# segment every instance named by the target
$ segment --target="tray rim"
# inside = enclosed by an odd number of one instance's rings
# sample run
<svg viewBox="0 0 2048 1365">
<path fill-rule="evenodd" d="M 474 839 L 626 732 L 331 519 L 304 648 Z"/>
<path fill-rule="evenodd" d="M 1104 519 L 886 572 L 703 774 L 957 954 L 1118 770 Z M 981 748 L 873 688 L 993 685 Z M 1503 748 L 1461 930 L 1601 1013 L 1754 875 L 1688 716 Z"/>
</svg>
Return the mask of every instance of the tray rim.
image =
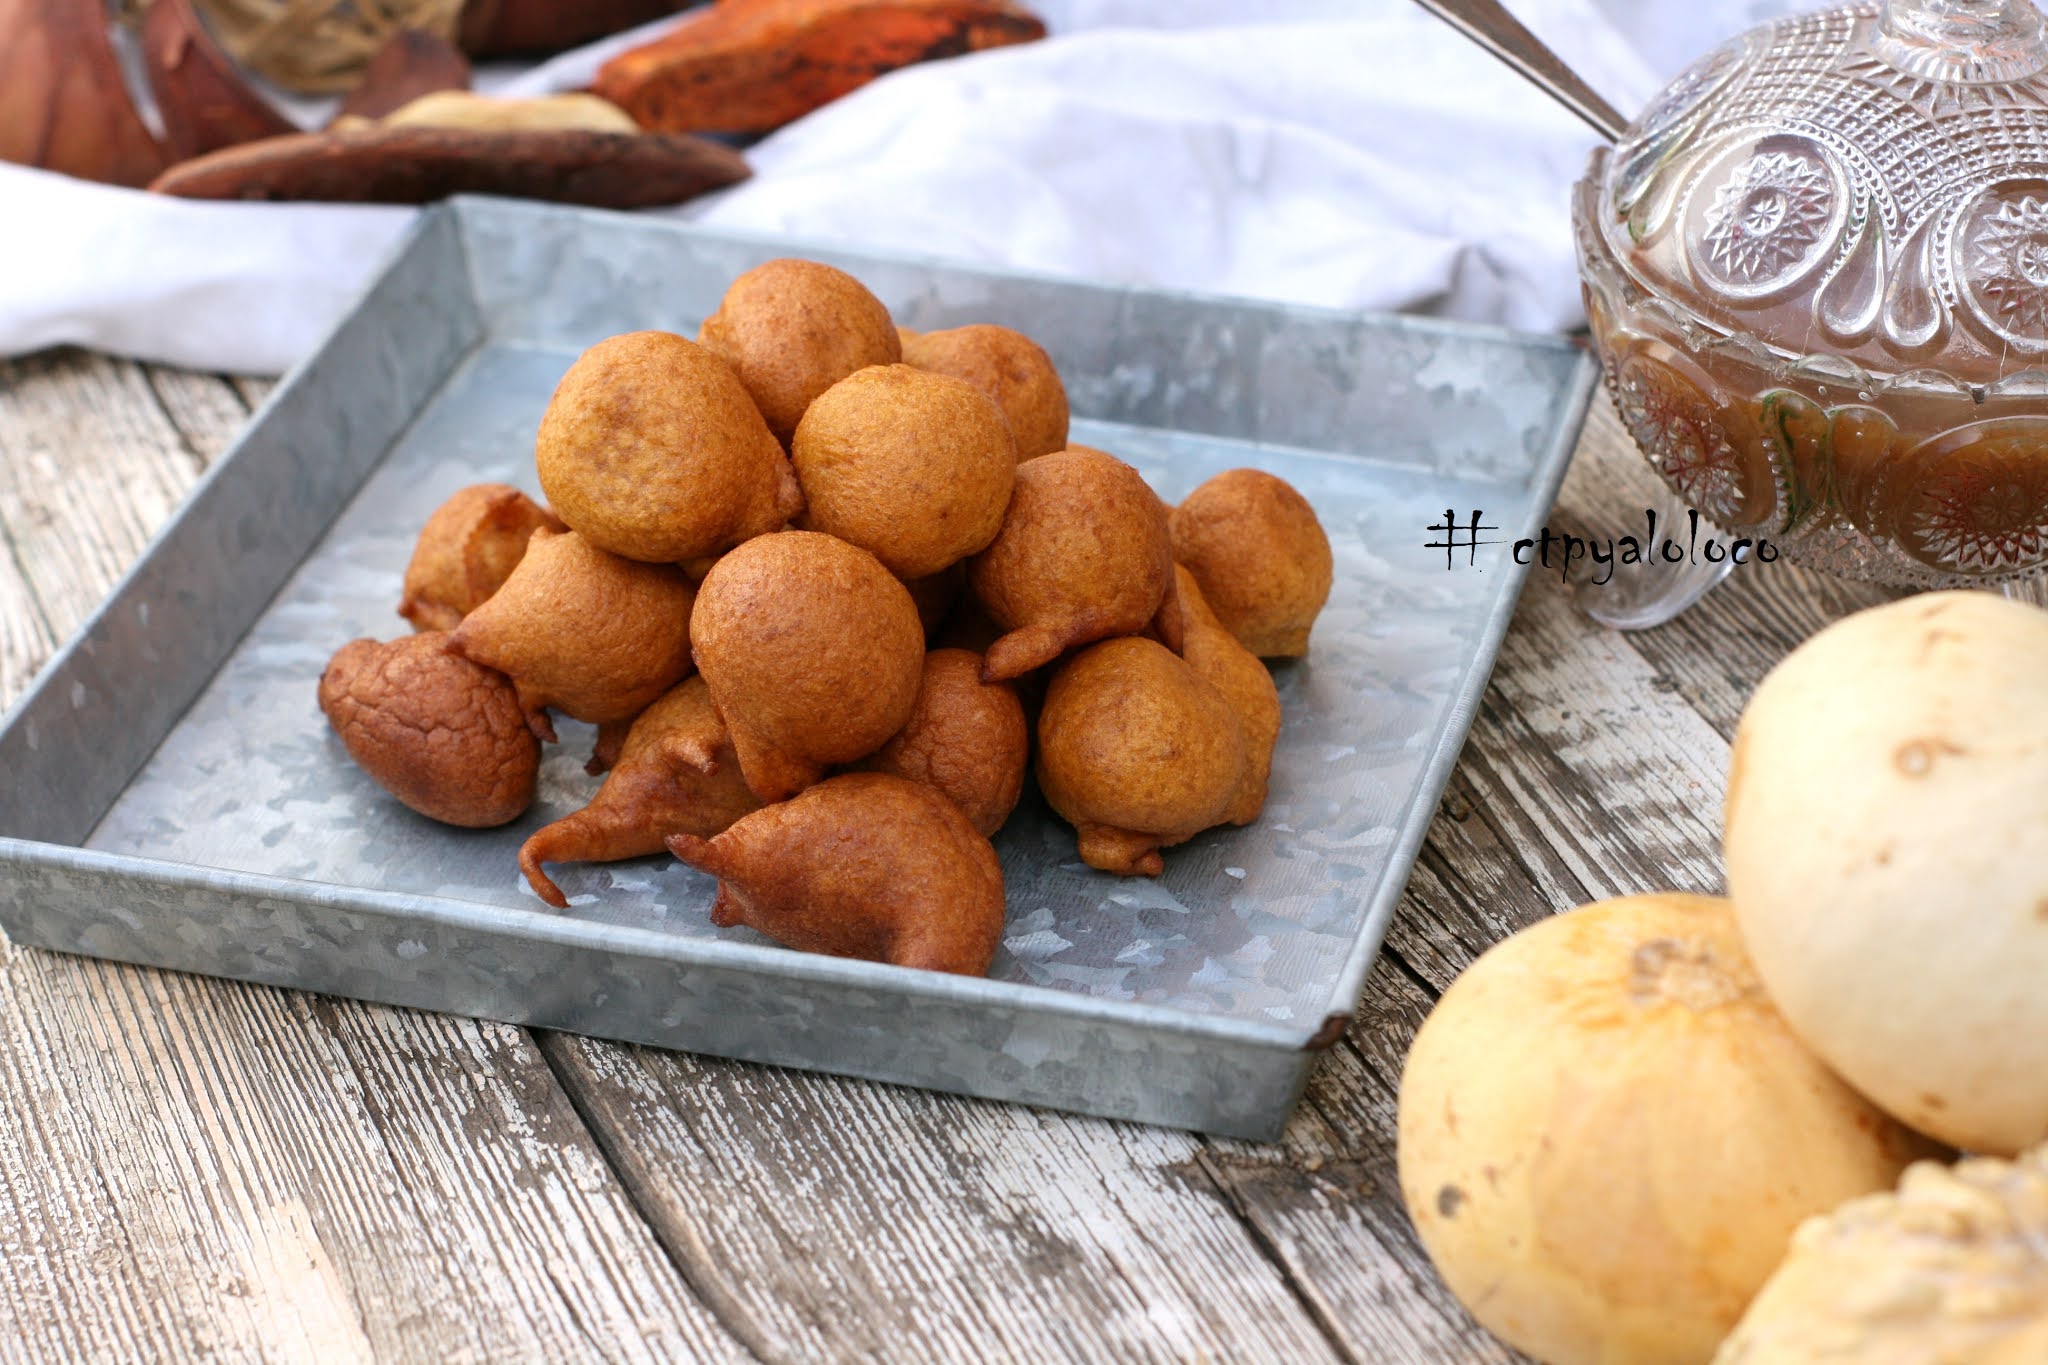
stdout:
<svg viewBox="0 0 2048 1365">
<path fill-rule="evenodd" d="M 1515 565 L 1520 582 L 1495 596 L 1417 783 L 1431 799 L 1412 803 L 1390 847 L 1389 873 L 1376 887 L 1320 1017 L 1288 1025 L 1146 1002 L 1087 995 L 1028 982 L 956 976 L 730 940 L 700 938 L 453 898 L 381 891 L 104 852 L 86 846 L 0 836 L 0 867 L 20 865 L 137 877 L 195 892 L 230 891 L 381 915 L 417 915 L 445 928 L 479 927 L 597 951 L 627 951 L 682 966 L 733 967 L 775 976 L 940 1000 L 1055 1013 L 1299 1053 L 1333 1046 L 1356 1010 L 1477 709 L 1529 573 Z M 489 333 L 492 317 L 468 227 L 471 214 L 516 218 L 563 217 L 615 227 L 630 224 L 790 252 L 860 257 L 1064 288 L 1166 298 L 1323 324 L 1365 322 L 1397 331 L 1448 336 L 1518 349 L 1577 355 L 1557 392 L 1556 419 L 1547 447 L 1530 461 L 1528 531 L 1550 512 L 1592 400 L 1599 369 L 1589 353 L 1568 336 L 1431 316 L 1266 300 L 1247 295 L 1141 286 L 901 250 L 780 234 L 706 227 L 693 219 L 624 213 L 481 195 L 458 195 L 422 210 L 386 251 L 319 339 L 252 412 L 232 444 L 209 466 L 102 599 L 0 716 L 0 734 L 12 730 L 139 581 L 203 492 L 236 461 L 273 408 L 287 401 L 392 271 L 435 232 L 454 232 L 478 318 L 449 374 L 466 364 Z M 500 336 L 509 343 L 540 344 L 515 328 Z"/>
<path fill-rule="evenodd" d="M 419 919 L 441 928 L 472 928 L 589 950 L 620 953 L 682 967 L 737 968 L 803 982 L 915 995 L 941 1001 L 1066 1014 L 1081 1022 L 1096 1020 L 1200 1034 L 1243 1045 L 1301 1051 L 1312 1034 L 1232 1015 L 1192 1013 L 1170 1006 L 1069 992 L 1030 983 L 961 975 L 791 950 L 778 945 L 670 934 L 655 930 L 454 898 L 386 891 L 208 867 L 0 836 L 0 867 L 17 862 L 58 871 L 131 877 L 186 891 L 220 891 L 396 918 Z"/>
<path fill-rule="evenodd" d="M 1483 340 L 1516 348 L 1579 353 L 1598 372 L 1588 348 L 1564 333 L 1528 331 L 1501 324 L 1377 309 L 1353 308 L 1266 299 L 1253 295 L 1158 286 L 1121 284 L 1098 278 L 967 259 L 892 247 L 872 247 L 828 238 L 703 225 L 693 217 L 617 211 L 481 194 L 458 194 L 428 208 L 420 218 L 449 216 L 467 246 L 467 222 L 473 213 L 503 217 L 564 217 L 607 224 L 636 223 L 662 230 L 670 228 L 755 246 L 872 258 L 903 265 L 973 273 L 1023 283 L 1168 298 L 1202 306 L 1254 310 L 1323 323 L 1366 320 L 1396 330 Z M 475 254 L 464 252 L 472 291 L 481 299 Z M 394 249 L 378 267 L 379 274 L 402 253 Z M 349 304 L 350 312 L 362 301 L 359 293 Z M 295 374 L 304 359 L 287 374 Z"/>
</svg>

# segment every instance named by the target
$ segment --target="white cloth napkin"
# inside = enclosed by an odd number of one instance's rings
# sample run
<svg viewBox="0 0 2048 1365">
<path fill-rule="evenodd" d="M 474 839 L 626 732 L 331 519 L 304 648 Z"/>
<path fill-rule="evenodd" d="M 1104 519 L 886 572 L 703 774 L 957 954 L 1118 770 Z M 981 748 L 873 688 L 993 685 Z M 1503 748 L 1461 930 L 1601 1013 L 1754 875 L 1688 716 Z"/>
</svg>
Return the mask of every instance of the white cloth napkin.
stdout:
<svg viewBox="0 0 2048 1365">
<path fill-rule="evenodd" d="M 1591 132 L 1408 0 L 1043 0 L 1051 39 L 895 72 L 750 148 L 752 180 L 671 211 L 702 222 L 1130 283 L 1336 306 L 1413 310 L 1541 330 L 1578 321 L 1567 195 L 1596 140 Z M 203 369 L 275 374 L 299 360 L 359 291 L 412 217 L 408 208 L 182 202 L 0 164 L 0 356 L 66 342 Z M 1513 0 L 1512 9 L 1620 109 L 1636 109 L 1692 55 L 1759 19 L 1815 0 Z M 606 54 L 645 31 L 486 82 L 510 94 L 578 87 Z"/>
</svg>

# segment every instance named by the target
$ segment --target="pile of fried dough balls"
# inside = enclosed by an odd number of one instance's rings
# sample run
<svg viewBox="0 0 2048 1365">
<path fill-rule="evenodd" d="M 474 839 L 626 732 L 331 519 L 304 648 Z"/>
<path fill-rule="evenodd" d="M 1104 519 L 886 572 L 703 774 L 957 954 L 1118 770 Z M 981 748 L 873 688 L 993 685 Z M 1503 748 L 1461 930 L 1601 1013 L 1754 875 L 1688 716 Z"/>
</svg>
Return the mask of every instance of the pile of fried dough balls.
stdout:
<svg viewBox="0 0 2048 1365">
<path fill-rule="evenodd" d="M 463 488 L 430 517 L 406 573 L 400 612 L 420 633 L 386 643 L 359 639 L 337 652 L 320 681 L 320 706 L 356 762 L 408 807 L 453 826 L 490 827 L 519 818 L 532 802 L 553 711 L 598 727 L 590 771 L 607 775 L 588 806 L 531 834 L 518 859 L 536 894 L 557 908 L 568 902 L 543 865 L 670 853 L 721 880 L 711 916 L 804 950 L 976 975 L 987 972 L 1004 927 L 1003 878 L 990 840 L 1020 800 L 1036 717 L 1038 782 L 1049 804 L 1076 827 L 1081 859 L 1113 874 L 1158 875 L 1162 848 L 1260 813 L 1281 711 L 1263 656 L 1300 656 L 1332 582 L 1331 548 L 1309 504 L 1281 479 L 1248 468 L 1217 475 L 1171 510 L 1127 463 L 1067 440 L 1067 394 L 1046 352 L 1021 333 L 991 324 L 911 333 L 853 276 L 819 263 L 783 258 L 739 276 L 694 341 L 659 330 L 616 335 L 586 350 L 562 379 L 539 426 L 536 463 L 547 508 L 504 484 Z"/>
</svg>

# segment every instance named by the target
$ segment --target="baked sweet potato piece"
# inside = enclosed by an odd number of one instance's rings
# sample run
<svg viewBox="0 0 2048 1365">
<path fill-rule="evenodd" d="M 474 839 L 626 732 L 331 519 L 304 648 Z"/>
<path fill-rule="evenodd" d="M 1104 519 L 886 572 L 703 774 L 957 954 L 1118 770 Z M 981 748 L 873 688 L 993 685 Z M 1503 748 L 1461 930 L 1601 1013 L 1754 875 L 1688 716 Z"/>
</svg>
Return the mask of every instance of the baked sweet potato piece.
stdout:
<svg viewBox="0 0 2048 1365">
<path fill-rule="evenodd" d="M 107 10 L 101 0 L 0 0 L 0 159 L 117 185 L 142 186 L 163 170 L 167 155 L 133 106 L 109 38 Z"/>
<path fill-rule="evenodd" d="M 462 193 L 505 195 L 607 208 L 631 208 L 672 204 L 746 178 L 749 168 L 737 152 L 706 140 L 676 135 L 611 133 L 573 130 L 487 132 L 439 127 L 375 125 L 270 138 L 219 151 L 178 164 L 148 184 L 152 192 L 201 199 L 421 204 Z"/>
<path fill-rule="evenodd" d="M 252 90 L 237 67 L 212 38 L 190 0 L 153 0 L 144 16 L 141 31 L 143 65 L 164 126 L 164 143 L 171 160 L 180 160 L 251 141 L 296 132 L 294 126 Z"/>
<path fill-rule="evenodd" d="M 461 6 L 459 37 L 465 51 L 480 57 L 559 52 L 643 24 L 687 7 L 694 0 L 526 0 L 469 0 Z"/>
<path fill-rule="evenodd" d="M 383 127 L 430 127 L 486 133 L 578 131 L 635 135 L 641 131 L 626 112 L 588 92 L 564 92 L 524 98 L 493 96 L 467 90 L 445 89 L 423 94 L 376 120 Z"/>
<path fill-rule="evenodd" d="M 661 38 L 613 58 L 599 70 L 592 90 L 628 110 L 643 127 L 668 132 L 762 133 L 784 125 L 894 69 L 917 62 L 1043 38 L 1046 26 L 1033 14 L 1006 0 L 724 0 L 687 18 Z"/>
</svg>

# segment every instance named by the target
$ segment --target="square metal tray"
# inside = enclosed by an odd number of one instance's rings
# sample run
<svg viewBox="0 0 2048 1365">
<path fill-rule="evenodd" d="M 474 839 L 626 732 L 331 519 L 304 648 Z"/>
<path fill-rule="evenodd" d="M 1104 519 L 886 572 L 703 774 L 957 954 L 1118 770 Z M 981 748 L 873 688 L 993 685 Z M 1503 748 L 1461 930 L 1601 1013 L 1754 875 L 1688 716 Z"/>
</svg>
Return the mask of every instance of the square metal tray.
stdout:
<svg viewBox="0 0 2048 1365">
<path fill-rule="evenodd" d="M 1469 725 L 1525 573 L 1509 550 L 1547 514 L 1585 411 L 1595 367 L 1565 341 L 1428 321 L 1119 289 L 706 231 L 673 222 L 472 198 L 427 213 L 350 315 L 274 394 L 96 616 L 53 662 L 0 728 L 0 928 L 24 945 L 1255 1138 L 1277 1136 L 1315 1058 L 1347 1022 Z M 668 859 L 560 868 L 570 911 L 550 912 L 523 885 L 513 855 L 527 833 L 586 800 L 585 729 L 572 725 L 545 762 L 539 803 L 500 831 L 456 832 L 411 815 L 355 770 L 317 712 L 314 684 L 329 653 L 352 637 L 398 635 L 397 585 L 417 527 L 448 492 L 480 479 L 533 487 L 532 436 L 556 380 L 583 346 L 630 328 L 693 331 L 740 270 L 784 254 L 808 254 L 852 270 L 912 328 L 995 321 L 1024 329 L 1050 350 L 1070 388 L 1075 439 L 1120 453 L 1172 501 L 1218 470 L 1252 464 L 1286 476 L 1314 503 L 1334 545 L 1337 582 L 1306 659 L 1276 669 L 1286 715 L 1263 818 L 1171 850 L 1161 879 L 1115 879 L 1077 863 L 1071 832 L 1031 795 L 997 839 L 1009 889 L 1007 940 L 987 981 L 807 955 L 707 922 L 712 881 Z M 1447 511 L 1495 526 L 1475 556 L 1424 547 Z"/>
</svg>

